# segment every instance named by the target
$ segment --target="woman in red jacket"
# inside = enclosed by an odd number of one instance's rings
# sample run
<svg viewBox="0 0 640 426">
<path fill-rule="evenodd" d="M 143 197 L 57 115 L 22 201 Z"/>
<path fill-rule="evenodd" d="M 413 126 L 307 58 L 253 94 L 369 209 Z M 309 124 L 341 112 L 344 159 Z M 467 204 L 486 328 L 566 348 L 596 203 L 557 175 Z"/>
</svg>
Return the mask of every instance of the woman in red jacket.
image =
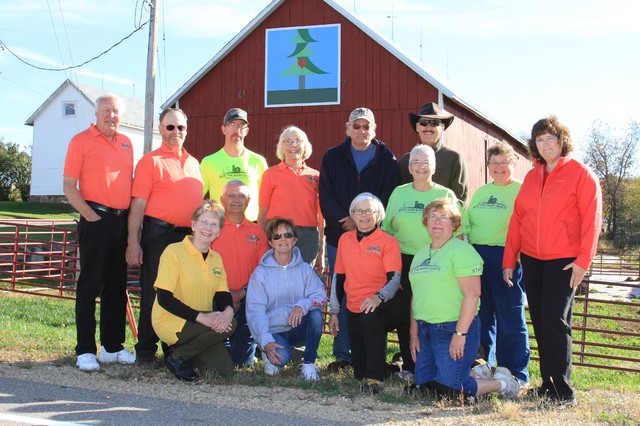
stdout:
<svg viewBox="0 0 640 426">
<path fill-rule="evenodd" d="M 535 166 L 526 176 L 515 202 L 514 211 L 510 221 L 503 262 L 504 280 L 511 286 L 514 267 L 519 252 L 523 270 L 523 280 L 526 290 L 530 314 L 538 346 L 542 384 L 537 390 L 539 395 L 565 405 L 576 405 L 575 395 L 571 385 L 571 363 L 572 353 L 571 316 L 575 290 L 582 280 L 595 254 L 602 223 L 602 198 L 598 179 L 588 167 L 570 156 L 573 146 L 568 128 L 559 123 L 555 115 L 539 120 L 532 128 L 529 150 Z"/>
</svg>

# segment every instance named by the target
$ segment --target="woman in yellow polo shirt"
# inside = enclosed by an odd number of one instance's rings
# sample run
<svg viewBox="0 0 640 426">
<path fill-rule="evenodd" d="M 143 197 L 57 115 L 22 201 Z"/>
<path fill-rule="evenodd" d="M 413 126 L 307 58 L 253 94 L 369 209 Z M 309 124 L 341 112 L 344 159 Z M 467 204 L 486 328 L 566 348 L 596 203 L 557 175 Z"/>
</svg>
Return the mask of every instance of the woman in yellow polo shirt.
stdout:
<svg viewBox="0 0 640 426">
<path fill-rule="evenodd" d="M 214 201 L 206 200 L 193 214 L 191 223 L 193 235 L 185 237 L 184 241 L 169 245 L 163 253 L 160 259 L 157 279 L 154 285 L 157 295 L 152 311 L 152 322 L 155 332 L 161 340 L 170 346 L 170 351 L 165 360 L 166 367 L 180 379 L 186 381 L 197 381 L 200 376 L 194 370 L 194 366 L 204 376 L 214 373 L 226 376 L 233 371 L 233 363 L 224 345 L 225 340 L 233 333 L 236 327 L 232 299 L 228 289 L 227 282 L 222 260 L 218 253 L 210 249 L 210 245 L 220 234 L 224 218 L 224 209 Z"/>
</svg>

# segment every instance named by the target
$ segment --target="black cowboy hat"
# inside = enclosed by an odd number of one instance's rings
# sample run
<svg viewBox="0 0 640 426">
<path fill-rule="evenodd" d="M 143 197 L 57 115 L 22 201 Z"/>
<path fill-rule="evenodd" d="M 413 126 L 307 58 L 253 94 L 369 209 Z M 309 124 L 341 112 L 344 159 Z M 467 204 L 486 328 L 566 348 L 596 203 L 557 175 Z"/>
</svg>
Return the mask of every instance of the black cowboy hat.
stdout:
<svg viewBox="0 0 640 426">
<path fill-rule="evenodd" d="M 410 113 L 408 114 L 412 129 L 416 130 L 416 126 L 419 120 L 423 118 L 428 119 L 440 119 L 444 125 L 445 130 L 449 127 L 454 119 L 454 116 L 450 114 L 435 103 L 431 102 L 422 106 L 418 114 Z"/>
</svg>

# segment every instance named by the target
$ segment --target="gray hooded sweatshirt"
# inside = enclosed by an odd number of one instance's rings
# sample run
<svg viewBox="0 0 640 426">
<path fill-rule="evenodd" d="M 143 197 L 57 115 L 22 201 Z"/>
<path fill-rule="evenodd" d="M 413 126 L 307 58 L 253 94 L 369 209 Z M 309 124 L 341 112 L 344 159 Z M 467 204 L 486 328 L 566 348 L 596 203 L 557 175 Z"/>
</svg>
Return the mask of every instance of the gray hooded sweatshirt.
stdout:
<svg viewBox="0 0 640 426">
<path fill-rule="evenodd" d="M 274 250 L 271 249 L 264 254 L 249 281 L 246 300 L 246 312 L 248 325 L 252 335 L 263 350 L 267 344 L 275 341 L 272 334 L 289 331 L 291 328 L 288 323 L 289 317 L 295 306 L 300 306 L 305 316 L 310 309 L 321 309 L 325 306 L 327 299 L 325 287 L 311 266 L 303 261 L 298 248 L 294 247 L 292 253 L 292 260 L 288 265 L 282 266 L 274 259 Z"/>
</svg>

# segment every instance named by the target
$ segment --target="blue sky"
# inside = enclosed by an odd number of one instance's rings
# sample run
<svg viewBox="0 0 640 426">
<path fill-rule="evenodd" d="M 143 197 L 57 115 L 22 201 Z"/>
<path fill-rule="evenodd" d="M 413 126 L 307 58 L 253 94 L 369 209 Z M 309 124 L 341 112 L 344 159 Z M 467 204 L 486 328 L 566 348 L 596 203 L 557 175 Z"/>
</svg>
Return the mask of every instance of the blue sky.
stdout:
<svg viewBox="0 0 640 426">
<path fill-rule="evenodd" d="M 468 0 L 446 1 L 420 0 L 335 0 L 385 37 L 392 39 L 409 55 L 420 61 L 460 97 L 486 113 L 515 134 L 526 134 L 536 120 L 551 113 L 570 126 L 575 140 L 580 145 L 594 119 L 600 119 L 614 126 L 624 126 L 631 119 L 640 120 L 640 24 L 640 4 L 635 0 L 594 1 L 590 0 Z M 136 24 L 148 18 L 148 11 L 141 9 L 141 1 L 121 0 L 102 2 L 91 0 L 0 0 L 1 15 L 0 40 L 22 59 L 42 67 L 58 67 L 81 63 L 106 49 L 136 28 Z M 30 144 L 32 131 L 24 122 L 66 78 L 138 98 L 144 97 L 148 30 L 146 26 L 103 57 L 75 71 L 59 72 L 39 71 L 25 65 L 5 50 L 0 50 L 0 137 L 25 145 Z M 271 2 L 264 0 L 159 0 L 159 33 L 156 101 L 157 107 L 174 93 L 265 7 Z"/>
</svg>

